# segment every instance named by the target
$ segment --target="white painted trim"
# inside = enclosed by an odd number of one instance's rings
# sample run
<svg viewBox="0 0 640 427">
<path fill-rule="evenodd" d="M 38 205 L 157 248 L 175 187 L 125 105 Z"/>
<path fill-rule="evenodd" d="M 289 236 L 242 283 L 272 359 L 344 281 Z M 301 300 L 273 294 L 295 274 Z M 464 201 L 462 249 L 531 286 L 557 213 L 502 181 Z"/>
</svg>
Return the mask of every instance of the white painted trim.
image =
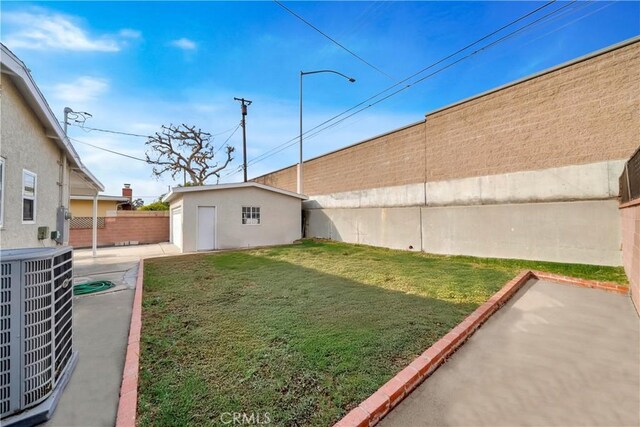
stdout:
<svg viewBox="0 0 640 427">
<path fill-rule="evenodd" d="M 277 188 L 254 182 L 243 182 L 241 183 L 236 183 L 212 185 L 181 187 L 173 187 L 169 193 L 161 200 L 164 202 L 169 202 L 180 194 L 204 191 L 214 191 L 227 189 L 248 188 L 257 188 L 305 200 L 309 197 L 293 192 Z"/>
<path fill-rule="evenodd" d="M 262 224 L 262 206 L 260 205 L 253 205 L 249 206 L 243 205 L 241 207 L 241 214 L 240 218 L 241 222 L 241 225 L 246 226 L 261 226 Z M 258 208 L 260 213 L 259 214 L 260 216 L 259 223 L 255 224 L 242 223 L 242 209 L 245 208 Z"/>
<path fill-rule="evenodd" d="M 98 197 L 98 201 L 129 201 L 129 198 L 120 196 L 100 195 Z M 94 196 L 78 195 L 72 195 L 71 197 L 70 195 L 70 200 L 81 200 L 90 201 L 94 200 Z"/>
<path fill-rule="evenodd" d="M 169 220 L 170 224 L 170 242 L 180 248 L 181 252 L 184 252 L 184 229 L 183 225 L 184 217 L 184 206 L 179 206 L 171 209 L 170 210 Z M 176 244 L 174 237 L 174 233 L 173 218 L 177 211 L 180 211 L 181 221 L 180 220 L 181 236 L 181 240 L 180 245 Z"/>
<path fill-rule="evenodd" d="M 26 169 L 22 169 L 22 186 L 21 191 L 22 195 L 21 200 L 21 212 L 22 224 L 35 224 L 37 220 L 37 197 L 38 187 L 37 178 L 37 174 Z M 25 196 L 25 174 L 33 176 L 34 180 L 34 196 Z M 33 220 L 24 220 L 24 201 L 25 199 L 33 201 Z"/>
</svg>

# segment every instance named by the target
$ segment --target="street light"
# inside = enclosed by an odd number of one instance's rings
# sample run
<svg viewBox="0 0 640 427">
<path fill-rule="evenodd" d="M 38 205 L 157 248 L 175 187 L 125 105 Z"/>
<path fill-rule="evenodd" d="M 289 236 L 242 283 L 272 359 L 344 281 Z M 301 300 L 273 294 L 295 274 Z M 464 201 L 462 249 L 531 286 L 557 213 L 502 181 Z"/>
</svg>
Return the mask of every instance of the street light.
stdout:
<svg viewBox="0 0 640 427">
<path fill-rule="evenodd" d="M 297 172 L 297 192 L 302 195 L 303 191 L 303 122 L 302 118 L 303 108 L 303 75 L 326 73 L 331 73 L 336 74 L 346 79 L 353 84 L 356 80 L 342 73 L 332 70 L 319 70 L 308 72 L 300 71 L 300 111 L 299 120 L 300 124 L 299 145 L 299 160 Z"/>
</svg>

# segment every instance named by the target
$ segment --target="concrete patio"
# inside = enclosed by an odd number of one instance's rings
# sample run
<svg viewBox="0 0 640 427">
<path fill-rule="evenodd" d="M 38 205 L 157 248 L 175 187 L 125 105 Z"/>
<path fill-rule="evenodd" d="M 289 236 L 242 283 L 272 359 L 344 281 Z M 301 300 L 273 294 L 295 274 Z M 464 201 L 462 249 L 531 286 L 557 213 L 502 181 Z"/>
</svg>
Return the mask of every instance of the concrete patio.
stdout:
<svg viewBox="0 0 640 427">
<path fill-rule="evenodd" d="M 472 426 L 518 425 L 573 426 L 577 425 L 604 426 L 638 425 L 640 416 L 640 321 L 628 296 L 592 289 L 535 280 L 531 280 L 517 295 L 487 321 L 448 361 L 382 420 L 381 426 Z"/>
<path fill-rule="evenodd" d="M 92 280 L 109 280 L 115 283 L 116 287 L 104 292 L 74 298 L 74 345 L 79 354 L 79 362 L 51 420 L 44 425 L 51 426 L 113 426 L 115 422 L 127 342 L 131 312 L 139 260 L 143 258 L 172 255 L 179 251 L 176 247 L 167 243 L 159 244 L 102 248 L 98 250 L 98 256 L 94 258 L 90 249 L 74 251 L 74 283 L 81 283 Z"/>
</svg>

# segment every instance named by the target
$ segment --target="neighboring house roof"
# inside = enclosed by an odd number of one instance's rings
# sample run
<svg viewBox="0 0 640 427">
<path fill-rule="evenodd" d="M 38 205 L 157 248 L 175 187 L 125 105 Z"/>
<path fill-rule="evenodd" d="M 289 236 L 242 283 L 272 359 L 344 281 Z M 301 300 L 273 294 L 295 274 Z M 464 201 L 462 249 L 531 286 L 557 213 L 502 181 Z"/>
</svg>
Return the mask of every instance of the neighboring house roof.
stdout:
<svg viewBox="0 0 640 427">
<path fill-rule="evenodd" d="M 197 186 L 177 187 L 172 188 L 170 192 L 161 200 L 164 202 L 169 202 L 177 197 L 178 195 L 186 193 L 204 191 L 211 191 L 228 189 L 247 188 L 257 188 L 301 199 L 306 200 L 307 196 L 293 192 L 277 188 L 254 182 L 245 182 L 241 183 L 236 183 L 212 185 Z"/>
<path fill-rule="evenodd" d="M 92 187 L 100 191 L 104 191 L 104 186 L 88 169 L 82 162 L 78 154 L 64 133 L 64 132 L 43 95 L 40 91 L 32 77 L 29 70 L 21 60 L 3 44 L 0 43 L 1 49 L 0 61 L 2 74 L 10 77 L 22 95 L 25 101 L 33 111 L 44 127 L 46 136 L 51 139 L 64 151 L 68 158 L 70 163 L 70 167 L 78 174 Z"/>
<path fill-rule="evenodd" d="M 129 202 L 130 200 L 128 197 L 118 196 L 103 195 L 99 195 L 97 198 L 98 201 L 108 201 L 125 202 Z M 72 200 L 88 200 L 92 201 L 94 198 L 93 196 L 73 195 L 69 197 Z"/>
</svg>

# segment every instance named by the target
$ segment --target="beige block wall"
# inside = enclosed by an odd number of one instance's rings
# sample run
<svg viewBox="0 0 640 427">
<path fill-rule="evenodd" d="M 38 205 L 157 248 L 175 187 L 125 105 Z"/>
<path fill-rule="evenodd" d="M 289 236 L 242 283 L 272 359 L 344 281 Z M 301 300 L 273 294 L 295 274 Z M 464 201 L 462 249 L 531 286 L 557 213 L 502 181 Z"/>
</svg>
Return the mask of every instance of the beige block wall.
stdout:
<svg viewBox="0 0 640 427">
<path fill-rule="evenodd" d="M 420 122 L 405 128 L 329 154 L 322 157 L 304 162 L 304 194 L 323 194 L 360 189 L 424 182 L 425 178 L 424 133 L 424 123 Z M 297 166 L 289 168 L 255 179 L 256 182 L 296 192 Z"/>
<path fill-rule="evenodd" d="M 171 203 L 171 209 L 182 204 L 183 210 L 183 252 L 197 251 L 197 222 L 198 206 L 216 206 L 216 249 L 237 248 L 283 244 L 291 243 L 301 237 L 301 214 L 302 208 L 300 199 L 266 190 L 255 188 L 238 188 L 209 191 L 204 191 L 185 193 L 180 200 Z M 261 225 L 250 225 L 242 224 L 241 215 L 243 206 L 256 206 L 261 208 Z"/>
<path fill-rule="evenodd" d="M 422 122 L 305 162 L 304 193 L 315 195 L 409 184 L 550 168 L 628 158 L 640 143 L 640 41 L 625 46 L 431 114 Z M 296 166 L 255 178 L 256 182 L 296 191 Z"/>
<path fill-rule="evenodd" d="M 428 116 L 426 124 L 427 181 L 435 181 L 588 163 L 628 158 L 640 144 L 640 50 L 640 42 L 541 76 Z"/>
<path fill-rule="evenodd" d="M 0 244 L 2 248 L 12 248 L 48 246 L 54 246 L 56 242 L 48 238 L 39 242 L 36 229 L 40 226 L 48 226 L 51 231 L 56 230 L 56 212 L 59 205 L 59 170 L 58 161 L 61 156 L 61 151 L 52 139 L 46 137 L 43 127 L 31 109 L 23 101 L 17 89 L 10 79 L 2 74 L 0 85 L 0 155 L 5 159 L 4 220 L 0 235 Z M 36 219 L 34 224 L 22 224 L 22 180 L 23 168 L 37 174 L 36 203 Z M 68 205 L 68 189 L 65 185 L 63 195 L 63 204 Z M 65 178 L 69 173 L 65 171 Z"/>
</svg>

